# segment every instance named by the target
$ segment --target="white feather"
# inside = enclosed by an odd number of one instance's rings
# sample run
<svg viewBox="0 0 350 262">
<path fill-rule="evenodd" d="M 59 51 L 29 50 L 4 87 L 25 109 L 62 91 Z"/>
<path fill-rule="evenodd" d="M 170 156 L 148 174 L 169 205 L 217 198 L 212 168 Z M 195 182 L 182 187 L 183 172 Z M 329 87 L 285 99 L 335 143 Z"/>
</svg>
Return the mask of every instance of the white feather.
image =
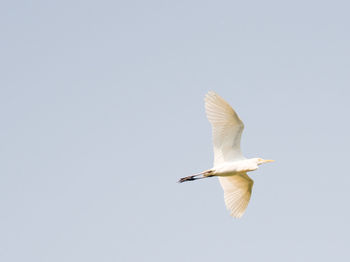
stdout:
<svg viewBox="0 0 350 262">
<path fill-rule="evenodd" d="M 212 126 L 212 132 L 214 151 L 214 167 L 222 164 L 225 162 L 229 162 L 241 159 L 245 159 L 244 158 L 241 151 L 240 146 L 241 135 L 244 128 L 244 124 L 240 119 L 237 114 L 232 108 L 225 100 L 215 93 L 211 91 L 206 95 L 205 100 L 205 106 L 207 117 Z"/>
<path fill-rule="evenodd" d="M 245 173 L 244 174 L 234 175 L 235 176 L 219 177 L 220 183 L 224 191 L 224 198 L 227 209 L 230 211 L 231 216 L 239 218 L 243 215 L 247 207 L 250 200 L 252 189 L 253 184 L 253 180 Z"/>
<path fill-rule="evenodd" d="M 217 94 L 211 91 L 205 96 L 205 106 L 207 117 L 212 127 L 212 132 L 214 151 L 214 170 L 226 169 L 227 163 L 239 161 L 245 159 L 241 151 L 240 144 L 242 132 L 244 128 L 244 124 L 243 123 L 237 114 L 227 102 Z M 224 196 L 226 207 L 231 212 L 231 216 L 236 217 L 241 217 L 246 209 L 250 200 L 253 182 L 246 173 L 235 173 L 232 168 L 232 176 L 221 176 L 217 173 L 221 185 L 224 191 Z"/>
</svg>

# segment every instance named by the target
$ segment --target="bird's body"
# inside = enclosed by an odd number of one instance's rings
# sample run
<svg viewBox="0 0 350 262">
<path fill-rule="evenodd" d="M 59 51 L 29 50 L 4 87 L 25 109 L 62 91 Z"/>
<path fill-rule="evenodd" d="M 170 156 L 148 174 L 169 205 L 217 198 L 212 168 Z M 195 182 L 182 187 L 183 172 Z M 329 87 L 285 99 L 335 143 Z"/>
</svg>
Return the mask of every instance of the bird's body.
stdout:
<svg viewBox="0 0 350 262">
<path fill-rule="evenodd" d="M 257 160 L 255 159 L 242 159 L 244 160 L 239 160 L 230 162 L 226 162 L 220 165 L 213 168 L 213 174 L 215 174 L 215 176 L 225 177 L 226 176 L 231 176 L 256 170 L 258 167 Z"/>
<path fill-rule="evenodd" d="M 190 181 L 203 178 L 217 176 L 224 191 L 224 196 L 226 207 L 230 210 L 232 217 L 241 217 L 245 211 L 250 199 L 253 184 L 253 180 L 246 173 L 257 169 L 259 165 L 263 163 L 271 162 L 274 160 L 266 160 L 259 158 L 254 158 L 248 159 L 244 157 L 241 151 L 240 146 L 241 134 L 245 126 L 236 113 L 227 102 L 214 92 L 209 92 L 205 98 L 205 105 L 207 117 L 212 127 L 214 151 L 214 166 L 210 169 L 195 175 L 182 178 L 178 182 Z"/>
</svg>

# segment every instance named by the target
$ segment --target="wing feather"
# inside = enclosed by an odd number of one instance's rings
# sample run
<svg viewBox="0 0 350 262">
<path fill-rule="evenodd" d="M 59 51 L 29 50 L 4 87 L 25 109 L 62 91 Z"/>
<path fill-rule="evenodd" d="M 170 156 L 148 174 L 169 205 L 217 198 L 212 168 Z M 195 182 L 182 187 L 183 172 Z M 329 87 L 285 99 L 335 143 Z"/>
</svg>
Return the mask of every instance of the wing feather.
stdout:
<svg viewBox="0 0 350 262">
<path fill-rule="evenodd" d="M 222 164 L 224 162 L 237 160 L 243 158 L 240 146 L 241 135 L 244 128 L 244 124 L 240 119 L 237 114 L 227 102 L 217 94 L 212 91 L 207 93 L 205 100 L 205 106 L 207 117 L 212 127 L 212 131 L 214 151 L 214 166 Z"/>
<path fill-rule="evenodd" d="M 252 179 L 245 173 L 226 177 L 219 177 L 220 183 L 224 191 L 224 196 L 225 204 L 227 208 L 230 212 L 231 216 L 239 218 L 243 215 L 247 207 L 251 197 L 252 188 L 254 183 Z"/>
</svg>

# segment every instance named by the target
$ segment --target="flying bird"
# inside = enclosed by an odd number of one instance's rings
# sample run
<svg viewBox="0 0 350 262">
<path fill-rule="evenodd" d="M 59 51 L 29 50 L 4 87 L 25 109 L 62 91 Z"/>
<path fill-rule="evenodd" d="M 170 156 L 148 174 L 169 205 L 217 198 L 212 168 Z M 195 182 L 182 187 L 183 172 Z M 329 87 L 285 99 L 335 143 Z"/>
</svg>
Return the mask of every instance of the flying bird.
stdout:
<svg viewBox="0 0 350 262">
<path fill-rule="evenodd" d="M 240 146 L 241 137 L 244 125 L 240 118 L 230 105 L 226 101 L 213 91 L 209 91 L 205 97 L 205 108 L 207 117 L 211 125 L 214 150 L 214 163 L 213 168 L 194 175 L 181 178 L 178 182 L 194 181 L 194 180 L 217 176 L 224 191 L 224 198 L 225 204 L 232 217 L 240 218 L 244 213 L 250 200 L 253 185 L 253 181 L 246 173 L 256 170 L 263 163 L 273 162 L 275 160 L 267 160 L 260 158 L 252 158 L 248 159 L 243 156 Z"/>
</svg>

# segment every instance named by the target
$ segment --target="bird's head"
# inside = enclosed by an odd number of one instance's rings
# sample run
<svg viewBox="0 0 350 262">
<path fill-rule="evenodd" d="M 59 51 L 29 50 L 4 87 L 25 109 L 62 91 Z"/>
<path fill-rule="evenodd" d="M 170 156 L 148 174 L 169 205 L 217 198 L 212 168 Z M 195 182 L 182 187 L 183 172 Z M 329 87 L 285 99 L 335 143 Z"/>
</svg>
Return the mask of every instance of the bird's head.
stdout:
<svg viewBox="0 0 350 262">
<path fill-rule="evenodd" d="M 266 160 L 261 158 L 257 158 L 257 164 L 260 165 L 264 163 L 274 162 L 274 160 Z"/>
</svg>

